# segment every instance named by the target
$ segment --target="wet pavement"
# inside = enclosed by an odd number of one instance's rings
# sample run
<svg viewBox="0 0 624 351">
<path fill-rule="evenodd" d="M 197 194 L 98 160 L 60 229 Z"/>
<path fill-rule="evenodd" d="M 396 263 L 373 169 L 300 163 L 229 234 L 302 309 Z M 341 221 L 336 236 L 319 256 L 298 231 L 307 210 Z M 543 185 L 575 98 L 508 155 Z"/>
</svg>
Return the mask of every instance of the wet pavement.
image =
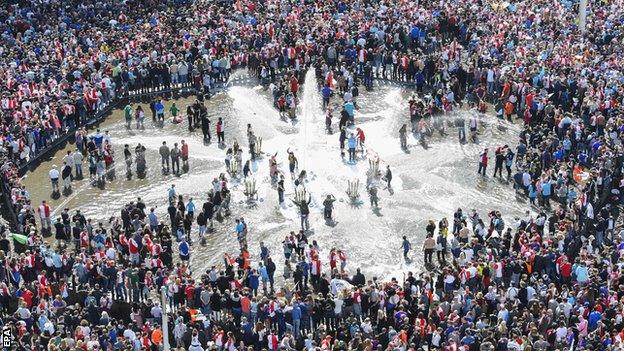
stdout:
<svg viewBox="0 0 624 351">
<path fill-rule="evenodd" d="M 273 107 L 269 91 L 249 85 L 234 86 L 206 101 L 214 141 L 214 124 L 219 116 L 225 120 L 227 146 L 236 138 L 244 151 L 243 162 L 248 159 L 246 127 L 250 122 L 257 136 L 263 138 L 263 157 L 252 163 L 252 172 L 257 185 L 258 201 L 249 205 L 243 192 L 245 186 L 240 179 L 231 179 L 232 215 L 221 223 L 215 222 L 215 232 L 209 234 L 207 246 L 193 245 L 190 264 L 197 275 L 212 265 L 221 265 L 224 253 L 236 253 L 238 249 L 234 228 L 234 218 L 244 217 L 249 226 L 248 244 L 254 258 L 259 254 L 259 242 L 264 240 L 281 267 L 283 236 L 300 228 L 297 209 L 293 204 L 295 189 L 289 175 L 286 149 L 290 147 L 299 160 L 299 169 L 309 172 L 305 188 L 312 198 L 309 239 L 319 241 L 323 263 L 327 263 L 329 250 L 333 247 L 346 251 L 348 258 L 347 269 L 353 273 L 358 266 L 369 276 L 388 277 L 409 270 L 421 270 L 422 264 L 421 247 L 428 219 L 452 218 L 453 212 L 460 206 L 465 213 L 474 208 L 484 217 L 490 209 L 499 209 L 508 224 L 528 208 L 524 199 L 517 199 L 511 184 L 492 178 L 483 178 L 476 173 L 478 157 L 483 148 L 506 144 L 513 146 L 520 127 L 489 116 L 480 116 L 480 144 L 459 144 L 455 128 L 447 128 L 448 136 L 442 137 L 437 134 L 428 139 L 428 149 L 423 149 L 414 137 L 408 137 L 408 152 L 402 151 L 398 138 L 398 128 L 409 121 L 407 101 L 410 93 L 399 87 L 381 86 L 370 92 L 361 91 L 355 121 L 365 131 L 367 153 L 352 165 L 341 158 L 337 133 L 328 135 L 313 72 L 308 72 L 302 91 L 297 121 L 284 120 Z M 92 186 L 88 180 L 74 182 L 72 194 L 50 201 L 51 190 L 48 174 L 52 164 L 60 165 L 65 150 L 58 151 L 52 160 L 44 162 L 24 180 L 34 205 L 47 199 L 57 215 L 65 207 L 82 210 L 86 216 L 103 221 L 118 213 L 124 204 L 141 197 L 148 206 L 158 205 L 157 214 L 167 222 L 167 189 L 175 183 L 178 194 L 193 198 L 196 205 L 201 206 L 214 178 L 225 171 L 225 150 L 215 143 L 204 145 L 200 129 L 189 133 L 186 122 L 174 125 L 168 119 L 163 128 L 153 126 L 146 115 L 146 130 L 126 130 L 122 111 L 115 111 L 99 128 L 110 132 L 115 149 L 116 179 L 107 183 L 104 190 Z M 169 146 L 183 139 L 190 144 L 190 172 L 179 176 L 161 174 L 158 148 L 165 140 Z M 365 187 L 369 166 L 368 157 L 379 155 L 382 172 L 388 163 L 393 171 L 392 191 L 379 184 L 380 209 L 372 210 Z M 145 179 L 126 179 L 123 149 L 125 143 L 133 149 L 139 142 L 146 147 L 147 175 Z M 279 167 L 286 177 L 286 204 L 280 207 L 276 189 L 270 184 L 268 157 L 276 153 Z M 336 197 L 333 226 L 326 225 L 323 218 L 322 200 L 330 193 Z M 404 234 L 413 242 L 412 262 L 406 264 L 402 258 L 401 239 Z M 352 202 L 346 193 L 348 182 L 359 179 L 360 201 Z M 181 112 L 194 101 L 192 97 L 175 101 Z M 471 111 L 458 112 L 467 120 Z M 339 119 L 335 111 L 334 130 Z M 168 112 L 171 101 L 165 105 Z M 196 228 L 192 235 L 197 238 Z"/>
</svg>

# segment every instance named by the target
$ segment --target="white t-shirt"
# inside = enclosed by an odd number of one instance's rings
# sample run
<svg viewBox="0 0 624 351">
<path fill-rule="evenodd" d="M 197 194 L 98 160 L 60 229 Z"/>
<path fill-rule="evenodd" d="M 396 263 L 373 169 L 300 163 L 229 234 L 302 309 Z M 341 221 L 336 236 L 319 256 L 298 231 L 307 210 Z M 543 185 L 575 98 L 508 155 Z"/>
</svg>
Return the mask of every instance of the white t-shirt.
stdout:
<svg viewBox="0 0 624 351">
<path fill-rule="evenodd" d="M 523 184 L 526 188 L 527 187 L 531 184 L 531 177 L 529 173 L 525 172 L 524 174 L 523 172 Z"/>
<path fill-rule="evenodd" d="M 107 258 L 112 260 L 115 259 L 116 255 L 116 250 L 113 248 L 111 247 L 106 250 L 106 256 Z"/>
<path fill-rule="evenodd" d="M 438 347 L 440 346 L 441 336 L 441 334 L 437 333 L 433 333 L 432 336 L 431 342 L 433 346 Z"/>
<path fill-rule="evenodd" d="M 335 314 L 341 314 L 342 312 L 343 300 L 338 298 L 335 298 L 334 301 L 335 306 L 334 309 Z"/>
<path fill-rule="evenodd" d="M 502 278 L 503 274 L 502 269 L 503 269 L 503 265 L 502 262 L 499 262 L 495 263 L 495 277 L 498 278 Z"/>
<path fill-rule="evenodd" d="M 123 333 L 123 337 L 131 341 L 136 339 L 136 335 L 135 332 L 130 329 L 126 329 Z"/>
<path fill-rule="evenodd" d="M 472 266 L 467 269 L 468 271 L 469 273 L 470 271 L 470 276 L 471 278 L 476 277 L 477 273 L 477 268 L 473 266 Z"/>
<path fill-rule="evenodd" d="M 534 295 L 535 295 L 536 291 L 535 290 L 532 286 L 527 286 L 527 300 L 532 300 Z"/>
<path fill-rule="evenodd" d="M 477 128 L 477 119 L 473 117 L 471 118 L 470 118 L 469 122 L 470 128 Z"/>
<path fill-rule="evenodd" d="M 150 312 L 153 317 L 156 318 L 160 318 L 162 314 L 162 308 L 159 306 L 155 306 L 153 307 L 152 307 Z"/>
<path fill-rule="evenodd" d="M 60 172 L 55 168 L 49 171 L 49 175 L 51 180 L 55 180 L 59 179 L 60 175 Z"/>
<path fill-rule="evenodd" d="M 470 262 L 472 259 L 473 255 L 473 251 L 470 247 L 469 249 L 464 249 L 463 252 L 465 254 L 466 262 Z"/>
<path fill-rule="evenodd" d="M 74 165 L 74 158 L 72 154 L 68 154 L 70 155 L 66 155 L 63 159 L 64 162 L 71 167 Z"/>
<path fill-rule="evenodd" d="M 83 160 L 83 156 L 80 152 L 76 152 L 73 154 L 73 158 L 74 164 L 79 165 L 81 165 Z"/>
<path fill-rule="evenodd" d="M 31 313 L 30 310 L 24 307 L 20 307 L 16 312 L 19 317 L 23 320 L 27 319 L 31 317 Z"/>
<path fill-rule="evenodd" d="M 556 340 L 559 341 L 565 340 L 566 337 L 568 332 L 567 328 L 562 326 L 556 329 Z"/>
<path fill-rule="evenodd" d="M 516 299 L 518 293 L 518 289 L 515 287 L 510 287 L 507 291 L 507 298 L 513 301 Z"/>
</svg>

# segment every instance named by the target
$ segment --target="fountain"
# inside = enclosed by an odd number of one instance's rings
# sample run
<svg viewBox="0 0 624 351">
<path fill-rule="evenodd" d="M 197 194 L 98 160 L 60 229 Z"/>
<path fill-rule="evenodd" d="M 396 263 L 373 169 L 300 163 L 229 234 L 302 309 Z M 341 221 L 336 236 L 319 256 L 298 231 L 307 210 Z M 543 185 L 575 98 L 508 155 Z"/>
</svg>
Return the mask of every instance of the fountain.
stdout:
<svg viewBox="0 0 624 351">
<path fill-rule="evenodd" d="M 299 204 L 303 202 L 306 202 L 308 196 L 306 188 L 300 185 L 296 187 L 295 194 L 295 201 L 298 205 Z"/>
<path fill-rule="evenodd" d="M 256 157 L 260 157 L 260 156 L 262 153 L 262 141 L 263 141 L 262 137 L 258 137 L 257 140 L 257 141 L 254 147 L 255 149 L 255 153 Z"/>
<path fill-rule="evenodd" d="M 354 202 L 358 200 L 360 194 L 359 193 L 359 179 L 355 178 L 356 179 L 350 180 L 348 182 L 348 187 L 346 192 L 352 202 Z"/>
<path fill-rule="evenodd" d="M 378 155 L 374 153 L 368 158 L 369 164 L 369 168 L 367 171 L 367 184 L 378 181 L 381 177 L 380 166 L 380 160 Z"/>
<path fill-rule="evenodd" d="M 239 162 L 238 158 L 234 157 L 231 161 L 230 163 L 229 172 L 233 177 L 237 176 L 241 169 L 240 160 Z"/>
<path fill-rule="evenodd" d="M 258 199 L 256 185 L 256 180 L 253 178 L 246 178 L 244 182 L 245 187 L 244 194 L 246 195 L 248 203 L 249 202 L 253 202 Z"/>
<path fill-rule="evenodd" d="M 304 151 L 299 159 L 300 165 L 305 169 L 311 161 L 309 153 L 311 149 L 311 142 L 316 139 L 311 135 L 320 132 L 316 127 L 319 116 L 324 116 L 321 106 L 320 96 L 317 87 L 317 80 L 315 74 L 314 69 L 309 69 L 306 74 L 302 90 L 300 106 L 300 134 L 298 138 L 299 144 L 298 149 Z"/>
</svg>

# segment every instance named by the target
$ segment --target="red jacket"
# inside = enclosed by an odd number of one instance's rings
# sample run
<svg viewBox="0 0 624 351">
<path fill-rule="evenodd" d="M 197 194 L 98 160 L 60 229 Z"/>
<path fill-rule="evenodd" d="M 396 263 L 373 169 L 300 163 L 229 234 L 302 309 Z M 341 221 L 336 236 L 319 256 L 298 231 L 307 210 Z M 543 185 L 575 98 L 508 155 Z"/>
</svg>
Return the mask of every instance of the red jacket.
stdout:
<svg viewBox="0 0 624 351">
<path fill-rule="evenodd" d="M 487 152 L 483 152 L 480 156 L 480 163 L 487 166 L 488 160 Z"/>
</svg>

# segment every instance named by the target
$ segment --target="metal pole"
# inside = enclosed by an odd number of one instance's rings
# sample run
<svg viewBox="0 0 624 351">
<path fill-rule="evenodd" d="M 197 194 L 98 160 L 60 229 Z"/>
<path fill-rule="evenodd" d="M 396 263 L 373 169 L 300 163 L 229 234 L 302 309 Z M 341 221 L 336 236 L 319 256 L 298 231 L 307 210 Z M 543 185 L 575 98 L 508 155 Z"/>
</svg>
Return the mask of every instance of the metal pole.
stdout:
<svg viewBox="0 0 624 351">
<path fill-rule="evenodd" d="M 170 351 L 169 336 L 168 321 L 167 306 L 166 287 L 162 285 L 161 290 L 162 319 L 163 343 L 163 351 Z"/>
<path fill-rule="evenodd" d="M 580 0 L 579 7 L 579 28 L 582 33 L 586 33 L 586 28 L 587 8 L 587 0 Z"/>
</svg>

